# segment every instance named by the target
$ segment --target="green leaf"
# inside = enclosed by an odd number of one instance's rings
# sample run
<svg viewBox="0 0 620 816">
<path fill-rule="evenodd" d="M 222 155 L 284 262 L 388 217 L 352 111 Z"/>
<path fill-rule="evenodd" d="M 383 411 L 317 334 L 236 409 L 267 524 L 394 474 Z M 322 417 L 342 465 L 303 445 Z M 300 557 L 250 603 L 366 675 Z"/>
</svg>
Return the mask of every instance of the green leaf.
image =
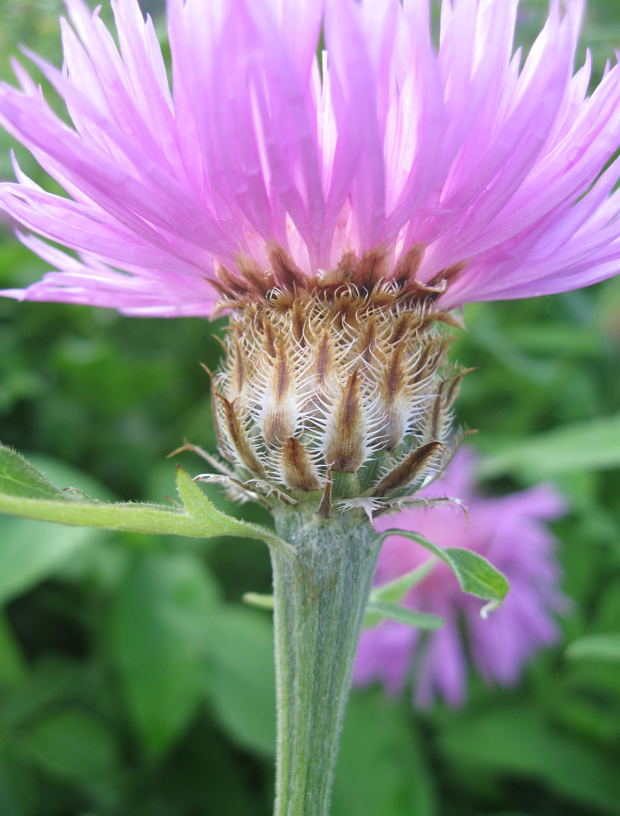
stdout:
<svg viewBox="0 0 620 816">
<path fill-rule="evenodd" d="M 272 595 L 249 592 L 243 594 L 242 598 L 243 602 L 254 607 L 267 610 L 274 610 L 274 596 Z"/>
<path fill-rule="evenodd" d="M 415 611 L 399 605 L 387 602 L 370 600 L 367 606 L 367 615 L 365 623 L 366 628 L 373 626 L 383 618 L 387 618 L 417 628 L 429 630 L 433 630 L 442 627 L 445 623 L 444 619 L 436 615 Z"/>
<path fill-rule="evenodd" d="M 117 747 L 112 733 L 102 720 L 80 709 L 72 708 L 49 714 L 40 720 L 22 736 L 21 747 L 41 769 L 57 777 L 89 784 L 108 775 L 115 770 L 119 763 Z"/>
<path fill-rule="evenodd" d="M 206 634 L 214 619 L 218 600 L 218 589 L 198 558 L 185 554 L 159 555 L 145 554 L 136 557 L 115 601 L 111 614 L 110 643 L 112 654 L 121 676 L 130 713 L 148 750 L 155 754 L 163 752 L 184 730 L 194 714 L 200 699 L 206 644 Z"/>
<path fill-rule="evenodd" d="M 3 610 L 0 610 L 0 686 L 10 687 L 17 686 L 24 680 L 27 674 L 26 666 L 21 651 L 19 644 L 12 631 Z"/>
<path fill-rule="evenodd" d="M 419 628 L 426 629 L 436 629 L 444 625 L 445 621 L 439 616 L 415 611 L 386 601 L 374 600 L 372 594 L 367 606 L 365 627 L 371 627 L 379 623 L 381 619 L 386 618 Z M 255 593 L 244 593 L 242 600 L 249 605 L 262 609 L 273 610 L 274 606 L 274 596 Z"/>
<path fill-rule="evenodd" d="M 271 546 L 288 547 L 275 533 L 259 525 L 238 520 L 216 510 L 201 490 L 180 467 L 177 473 L 177 487 L 185 507 L 181 509 L 158 504 L 110 503 L 94 501 L 78 491 L 61 490 L 50 483 L 20 455 L 4 446 L 0 446 L 0 511 L 15 516 L 73 526 L 81 526 L 123 531 L 165 535 L 177 535 L 202 538 L 218 536 L 231 536 L 263 540 Z"/>
<path fill-rule="evenodd" d="M 579 639 L 570 644 L 566 651 L 567 657 L 577 660 L 599 660 L 616 662 L 620 662 L 620 633 L 610 633 L 606 634 L 595 634 L 586 636 Z"/>
<path fill-rule="evenodd" d="M 382 540 L 394 535 L 409 538 L 424 547 L 447 564 L 451 568 L 458 580 L 463 591 L 489 601 L 480 613 L 485 617 L 491 611 L 500 606 L 509 589 L 507 579 L 483 557 L 469 550 L 462 548 L 442 548 L 436 545 L 418 533 L 394 529 L 383 532 L 381 536 Z"/>
<path fill-rule="evenodd" d="M 259 538 L 272 546 L 281 547 L 291 547 L 274 533 L 259 525 L 235 519 L 215 509 L 204 493 L 193 481 L 185 471 L 179 466 L 177 470 L 177 489 L 187 511 L 193 520 L 209 531 L 209 536 L 234 536 L 246 538 Z"/>
<path fill-rule="evenodd" d="M 404 715 L 402 707 L 387 700 L 382 692 L 373 691 L 362 694 L 356 692 L 352 694 L 344 722 L 339 759 L 336 768 L 332 807 L 330 813 L 334 816 L 435 816 L 437 809 L 431 773 L 418 738 L 412 716 Z"/>
<path fill-rule="evenodd" d="M 227 733 L 237 742 L 253 751 L 270 757 L 275 751 L 275 681 L 273 628 L 268 616 L 251 610 L 227 605 L 221 608 L 210 623 L 207 634 L 209 660 L 204 679 L 204 689 L 216 717 Z"/>
<path fill-rule="evenodd" d="M 439 738 L 439 746 L 444 755 L 464 773 L 468 771 L 475 775 L 481 771 L 535 780 L 573 802 L 591 806 L 609 814 L 620 814 L 620 778 L 615 760 L 587 742 L 581 742 L 569 733 L 555 730 L 536 710 L 524 705 L 516 705 L 509 708 L 450 721 Z"/>
<path fill-rule="evenodd" d="M 22 683 L 13 690 L 10 697 L 10 703 L 0 708 L 0 732 L 5 733 L 12 729 L 22 730 L 35 718 L 40 717 L 51 708 L 57 709 L 69 699 L 75 696 L 75 691 L 81 684 L 83 679 L 75 663 L 62 659 L 57 656 L 39 662 L 24 679 Z"/>
<path fill-rule="evenodd" d="M 102 531 L 85 528 L 69 528 L 23 519 L 0 516 L 0 603 L 6 603 L 56 572 L 81 550 L 98 544 L 102 539 Z"/>
<path fill-rule="evenodd" d="M 529 438 L 483 459 L 478 466 L 478 472 L 481 477 L 490 478 L 506 474 L 513 474 L 527 478 L 534 474 L 537 480 L 557 476 L 570 471 L 608 469 L 620 466 L 620 414 L 610 417 L 583 423 L 572 424 Z"/>
<path fill-rule="evenodd" d="M 430 572 L 436 564 L 436 558 L 432 557 L 418 567 L 390 582 L 375 588 L 371 591 L 370 599 L 376 601 L 399 602 L 408 590 L 423 580 Z"/>
<path fill-rule="evenodd" d="M 0 494 L 13 497 L 36 499 L 67 500 L 69 497 L 51 483 L 21 456 L 7 448 L 0 446 Z"/>
<path fill-rule="evenodd" d="M 439 616 L 415 611 L 386 601 L 374 600 L 372 594 L 367 606 L 365 627 L 371 627 L 379 623 L 381 619 L 386 618 L 419 628 L 426 629 L 436 629 L 444 625 L 445 621 Z M 255 593 L 244 593 L 242 600 L 249 605 L 262 609 L 273 610 L 274 606 L 274 596 Z"/>
<path fill-rule="evenodd" d="M 36 784 L 31 775 L 27 773 L 21 764 L 5 756 L 0 756 L 0 801 L 2 805 L 2 816 L 31 816 L 36 812 L 37 796 Z"/>
</svg>

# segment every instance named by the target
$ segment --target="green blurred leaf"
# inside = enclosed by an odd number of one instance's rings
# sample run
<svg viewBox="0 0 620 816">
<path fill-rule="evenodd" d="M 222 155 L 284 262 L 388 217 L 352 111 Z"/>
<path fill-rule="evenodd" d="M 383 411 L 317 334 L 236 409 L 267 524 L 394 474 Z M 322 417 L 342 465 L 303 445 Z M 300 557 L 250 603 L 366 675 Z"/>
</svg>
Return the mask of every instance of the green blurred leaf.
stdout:
<svg viewBox="0 0 620 816">
<path fill-rule="evenodd" d="M 448 724 L 439 737 L 439 745 L 444 755 L 462 768 L 476 769 L 537 780 L 570 800 L 588 805 L 608 814 L 620 814 L 620 776 L 615 762 L 601 751 L 587 743 L 582 743 L 569 734 L 554 730 L 537 711 L 525 706 L 516 706 L 475 716 L 467 716 Z"/>
<path fill-rule="evenodd" d="M 42 719 L 22 736 L 21 747 L 41 769 L 58 777 L 89 784 L 94 782 L 116 770 L 119 764 L 118 750 L 113 734 L 108 726 L 99 718 L 83 710 L 73 708 L 53 713 Z"/>
<path fill-rule="evenodd" d="M 375 588 L 371 591 L 370 599 L 374 601 L 384 601 L 396 603 L 401 600 L 408 590 L 423 580 L 431 571 L 437 562 L 435 557 L 431 557 L 418 567 L 392 581 Z"/>
<path fill-rule="evenodd" d="M 432 777 L 412 720 L 404 716 L 401 708 L 386 699 L 381 692 L 375 691 L 363 694 L 355 693 L 351 695 L 342 733 L 340 755 L 336 769 L 331 816 L 432 816 L 437 813 Z"/>
<path fill-rule="evenodd" d="M 381 536 L 383 540 L 393 535 L 409 538 L 424 547 L 447 564 L 451 569 L 457 578 L 463 591 L 490 602 L 480 611 L 483 616 L 499 606 L 508 592 L 509 586 L 506 578 L 485 559 L 481 556 L 469 550 L 462 548 L 442 548 L 436 545 L 418 533 L 396 529 L 392 529 L 383 532 Z"/>
<path fill-rule="evenodd" d="M 262 594 L 251 592 L 246 592 L 242 597 L 243 602 L 251 606 L 261 609 L 270 610 L 274 610 L 274 596 L 270 594 Z"/>
<path fill-rule="evenodd" d="M 367 606 L 365 627 L 372 627 L 385 617 L 417 628 L 428 629 L 437 629 L 444 625 L 445 621 L 441 617 L 431 614 L 418 612 L 386 601 L 373 600 L 372 594 Z M 274 610 L 274 596 L 255 593 L 244 593 L 242 600 L 249 605 L 266 610 Z"/>
<path fill-rule="evenodd" d="M 76 664 L 55 656 L 40 662 L 29 672 L 22 683 L 13 690 L 11 694 L 6 696 L 0 709 L 0 730 L 4 732 L 13 729 L 22 729 L 29 726 L 32 721 L 42 716 L 50 709 L 57 708 L 71 698 L 80 684 L 81 679 Z"/>
<path fill-rule="evenodd" d="M 215 584 L 197 558 L 185 554 L 163 555 L 145 554 L 136 558 L 118 594 L 111 613 L 110 644 L 113 658 L 120 672 L 130 713 L 148 749 L 155 753 L 163 752 L 184 730 L 192 718 L 200 699 L 206 636 L 215 618 L 218 594 Z"/>
<path fill-rule="evenodd" d="M 102 531 L 85 528 L 68 528 L 57 525 L 0 516 L 0 603 L 5 603 L 52 575 L 79 551 L 86 546 L 90 547 L 101 541 Z"/>
<path fill-rule="evenodd" d="M 0 603 L 4 603 L 62 569 L 86 549 L 90 549 L 104 540 L 102 531 L 86 528 L 68 527 L 0 515 Z M 59 501 L 64 501 L 67 494 L 57 488 L 21 457 L 9 451 L 7 457 L 2 454 L 8 449 L 0 447 L 0 491 L 18 496 L 22 494 L 27 497 L 59 497 Z M 95 480 L 72 467 L 49 457 L 37 457 L 39 465 L 43 466 L 48 473 L 78 488 L 87 487 L 103 497 L 107 491 Z"/>
<path fill-rule="evenodd" d="M 484 458 L 479 464 L 478 471 L 480 477 L 491 478 L 506 474 L 514 474 L 530 480 L 534 477 L 538 480 L 555 476 L 571 471 L 615 468 L 620 466 L 620 414 L 612 417 L 568 425 L 519 442 Z"/>
<path fill-rule="evenodd" d="M 25 679 L 27 672 L 19 644 L 12 631 L 3 611 L 0 608 L 0 686 L 12 687 L 19 685 L 20 682 Z"/>
<path fill-rule="evenodd" d="M 582 637 L 570 644 L 566 651 L 567 657 L 577 660 L 600 660 L 616 662 L 620 663 L 620 633 L 607 633 L 605 634 L 594 634 Z"/>
<path fill-rule="evenodd" d="M 441 627 L 445 624 L 445 620 L 439 616 L 427 613 L 418 612 L 396 604 L 383 601 L 376 601 L 370 600 L 367 606 L 367 616 L 365 622 L 366 627 L 374 626 L 380 620 L 385 618 L 403 623 L 413 627 L 428 630 L 433 630 Z"/>
<path fill-rule="evenodd" d="M 269 618 L 263 614 L 231 605 L 226 605 L 217 612 L 210 624 L 207 634 L 209 661 L 204 681 L 204 688 L 216 717 L 230 736 L 244 746 L 261 754 L 272 755 L 275 750 L 275 681 L 273 629 Z"/>
<path fill-rule="evenodd" d="M 111 504 L 89 500 L 84 494 L 73 491 L 62 491 L 50 483 L 17 453 L 0 445 L 0 511 L 10 515 L 73 526 L 81 526 L 164 535 L 176 535 L 205 538 L 224 535 L 263 540 L 271 546 L 287 547 L 288 545 L 267 528 L 235 519 L 216 510 L 201 490 L 180 467 L 177 473 L 177 487 L 185 506 L 183 510 L 162 505 L 122 503 Z"/>
<path fill-rule="evenodd" d="M 35 816 L 38 794 L 36 781 L 30 773 L 19 763 L 8 757 L 0 755 L 0 799 L 2 816 Z"/>
</svg>

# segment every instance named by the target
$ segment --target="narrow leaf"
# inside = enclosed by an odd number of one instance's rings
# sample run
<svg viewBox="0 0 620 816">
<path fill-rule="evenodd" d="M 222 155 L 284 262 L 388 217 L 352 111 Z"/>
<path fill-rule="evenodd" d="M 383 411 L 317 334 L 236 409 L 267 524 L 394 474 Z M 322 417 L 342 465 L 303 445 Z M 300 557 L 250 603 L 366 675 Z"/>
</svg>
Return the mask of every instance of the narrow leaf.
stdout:
<svg viewBox="0 0 620 816">
<path fill-rule="evenodd" d="M 588 422 L 571 424 L 533 437 L 527 440 L 511 445 L 484 459 L 478 467 L 478 473 L 485 478 L 511 473 L 517 476 L 535 474 L 538 480 L 577 470 L 596 470 L 614 468 L 620 466 L 620 414 Z"/>
<path fill-rule="evenodd" d="M 274 596 L 272 595 L 263 594 L 248 592 L 243 595 L 242 598 L 243 602 L 254 607 L 269 610 L 273 610 L 274 606 Z"/>
<path fill-rule="evenodd" d="M 370 597 L 371 601 L 385 601 L 395 603 L 401 600 L 408 590 L 423 580 L 430 572 L 437 562 L 436 557 L 431 557 L 425 562 L 413 570 L 388 583 L 382 585 L 372 590 Z"/>
<path fill-rule="evenodd" d="M 379 622 L 380 619 L 387 618 L 417 628 L 429 630 L 433 630 L 442 627 L 445 623 L 444 619 L 436 615 L 415 611 L 393 603 L 370 600 L 367 606 L 367 615 L 365 623 L 366 627 L 372 626 Z"/>
<path fill-rule="evenodd" d="M 585 636 L 571 643 L 566 652 L 567 657 L 574 659 L 589 659 L 609 661 L 620 663 L 620 633 L 608 633 L 606 634 L 596 634 Z"/>
<path fill-rule="evenodd" d="M 461 548 L 442 548 L 436 545 L 418 533 L 394 529 L 386 531 L 381 535 L 382 541 L 393 535 L 409 538 L 424 547 L 446 563 L 450 567 L 457 578 L 463 591 L 490 602 L 482 610 L 483 616 L 500 605 L 509 590 L 507 579 L 483 557 L 469 550 Z"/>
<path fill-rule="evenodd" d="M 20 645 L 17 640 L 5 615 L 3 610 L 0 610 L 0 687 L 6 687 L 11 688 L 20 684 L 27 677 L 27 667 L 21 651 Z"/>
</svg>

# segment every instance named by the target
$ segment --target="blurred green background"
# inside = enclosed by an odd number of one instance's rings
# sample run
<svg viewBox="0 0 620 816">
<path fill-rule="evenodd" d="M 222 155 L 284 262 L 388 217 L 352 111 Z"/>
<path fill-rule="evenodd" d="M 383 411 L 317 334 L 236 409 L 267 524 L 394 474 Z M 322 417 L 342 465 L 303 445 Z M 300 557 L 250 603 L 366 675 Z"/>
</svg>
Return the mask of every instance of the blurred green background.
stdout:
<svg viewBox="0 0 620 816">
<path fill-rule="evenodd" d="M 254 542 L 217 540 L 204 543 L 64 528 L 0 516 L 0 816 L 258 816 L 272 811 L 274 720 L 271 617 L 242 605 L 244 591 L 270 592 L 268 549 Z M 439 705 L 423 715 L 413 713 L 409 698 L 388 701 L 378 688 L 354 693 L 344 731 L 333 804 L 333 816 L 584 816 L 620 813 L 620 656 L 567 658 L 566 647 L 586 635 L 620 632 L 620 278 L 587 290 L 540 300 L 470 306 L 465 314 L 468 331 L 454 343 L 454 358 L 478 370 L 465 379 L 457 419 L 480 432 L 472 441 L 484 455 L 481 471 L 487 491 L 501 493 L 553 478 L 571 502 L 571 514 L 553 529 L 560 540 L 564 590 L 575 602 L 563 622 L 564 642 L 531 663 L 520 686 L 510 692 L 485 688 L 472 672 L 469 704 L 456 712 Z M 0 441 L 21 450 L 57 484 L 75 486 L 101 498 L 161 500 L 174 494 L 175 461 L 195 475 L 201 462 L 187 453 L 170 462 L 165 456 L 188 439 L 213 450 L 207 379 L 197 363 L 218 364 L 220 321 L 127 319 L 107 310 L 0 300 Z M 9 59 L 21 41 L 59 63 L 58 0 L 0 0 L 0 77 L 10 77 Z M 620 1 L 590 0 L 582 46 L 593 50 L 596 82 L 620 41 Z M 46 268 L 15 241 L 8 226 L 0 224 L 0 287 L 22 285 L 38 279 Z M 546 15 L 546 2 L 524 2 L 521 10 L 520 41 L 529 43 Z M 269 524 L 261 510 L 235 508 L 210 489 L 211 500 L 226 511 Z M 12 178 L 9 137 L 0 132 L 0 178 Z M 34 161 L 17 149 L 25 171 L 43 181 Z M 149 4 L 161 23 L 161 4 Z"/>
</svg>

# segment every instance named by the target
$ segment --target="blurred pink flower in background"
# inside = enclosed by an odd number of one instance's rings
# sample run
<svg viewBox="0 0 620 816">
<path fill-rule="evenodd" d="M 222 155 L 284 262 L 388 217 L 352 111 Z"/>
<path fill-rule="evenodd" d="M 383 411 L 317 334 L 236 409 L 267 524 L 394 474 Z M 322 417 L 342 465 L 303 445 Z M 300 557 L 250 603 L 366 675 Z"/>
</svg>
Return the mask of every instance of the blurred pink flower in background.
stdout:
<svg viewBox="0 0 620 816">
<path fill-rule="evenodd" d="M 548 21 L 526 59 L 512 47 L 518 0 L 443 0 L 439 50 L 431 42 L 428 0 L 168 0 L 168 28 L 172 65 L 171 88 L 152 22 L 145 22 L 136 0 L 112 2 L 119 43 L 81 0 L 66 0 L 70 21 L 61 20 L 65 60 L 63 71 L 30 54 L 66 103 L 73 127 L 58 118 L 24 68 L 14 62 L 21 89 L 0 85 L 0 124 L 25 145 L 68 195 L 59 197 L 40 188 L 16 167 L 17 183 L 0 184 L 0 205 L 28 230 L 79 252 L 79 261 L 29 234 L 21 239 L 56 270 L 29 289 L 4 291 L 10 297 L 83 303 L 116 308 L 127 314 L 157 316 L 210 315 L 224 279 L 243 281 L 243 270 L 271 269 L 282 286 L 272 254 L 274 243 L 288 251 L 301 277 L 335 268 L 345 251 L 386 250 L 389 275 L 403 275 L 448 289 L 438 301 L 444 310 L 471 301 L 526 297 L 578 288 L 620 271 L 620 192 L 611 192 L 620 176 L 620 159 L 602 171 L 620 146 L 620 67 L 612 67 L 589 98 L 591 58 L 574 74 L 574 57 L 584 4 L 581 0 L 552 1 Z M 315 56 L 322 31 L 326 48 L 321 65 Z"/>
<path fill-rule="evenodd" d="M 465 547 L 487 558 L 508 580 L 511 588 L 502 606 L 485 619 L 480 616 L 481 602 L 463 593 L 452 571 L 443 562 L 437 562 L 428 576 L 407 592 L 402 605 L 444 617 L 446 626 L 426 634 L 406 625 L 388 620 L 363 633 L 356 660 L 353 682 L 362 686 L 380 680 L 391 695 L 402 691 L 412 673 L 415 656 L 414 697 L 417 706 L 428 706 L 437 694 L 452 706 L 465 700 L 467 681 L 467 650 L 475 667 L 486 682 L 509 686 L 517 682 L 527 661 L 541 648 L 555 644 L 561 634 L 553 615 L 566 609 L 569 601 L 559 590 L 560 572 L 555 555 L 556 542 L 544 523 L 565 513 L 564 500 L 548 485 L 494 499 L 476 494 L 474 474 L 475 455 L 461 448 L 440 480 L 419 494 L 427 498 L 446 495 L 464 500 L 470 518 L 452 504 L 412 509 L 379 520 L 375 526 L 381 531 L 394 527 L 419 532 L 440 547 Z M 432 556 L 410 539 L 394 536 L 386 539 L 379 560 L 375 582 L 379 586 L 415 569 Z M 463 642 L 462 623 L 468 646 Z"/>
</svg>

